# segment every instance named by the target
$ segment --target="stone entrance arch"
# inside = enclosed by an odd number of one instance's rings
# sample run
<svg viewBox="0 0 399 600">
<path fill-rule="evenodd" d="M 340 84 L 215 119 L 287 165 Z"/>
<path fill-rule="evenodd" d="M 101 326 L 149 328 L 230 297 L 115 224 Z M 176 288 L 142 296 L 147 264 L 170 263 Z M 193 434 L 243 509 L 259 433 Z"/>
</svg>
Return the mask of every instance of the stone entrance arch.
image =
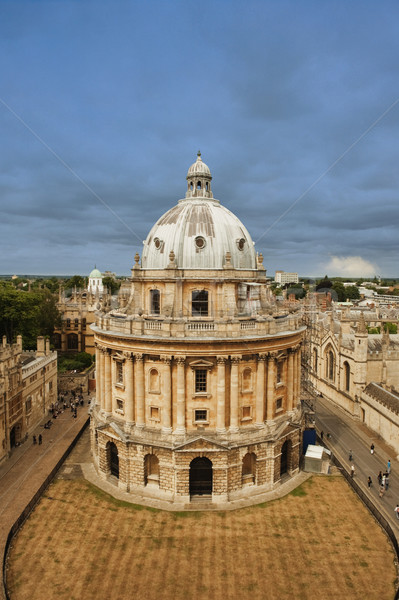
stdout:
<svg viewBox="0 0 399 600">
<path fill-rule="evenodd" d="M 113 442 L 109 442 L 108 445 L 108 452 L 109 462 L 110 474 L 114 476 L 119 479 L 119 460 L 118 449 L 115 443 Z"/>
<path fill-rule="evenodd" d="M 21 436 L 22 428 L 20 421 L 14 425 L 10 431 L 10 448 L 13 448 L 20 444 L 21 440 Z"/>
<path fill-rule="evenodd" d="M 283 445 L 281 449 L 280 468 L 280 476 L 285 474 L 288 473 L 290 465 L 291 459 L 291 451 L 292 445 L 290 440 L 286 440 Z"/>
<path fill-rule="evenodd" d="M 189 488 L 190 496 L 201 496 L 212 495 L 213 479 L 213 474 L 212 463 L 207 457 L 197 457 L 191 461 L 190 465 L 189 484 Z"/>
</svg>

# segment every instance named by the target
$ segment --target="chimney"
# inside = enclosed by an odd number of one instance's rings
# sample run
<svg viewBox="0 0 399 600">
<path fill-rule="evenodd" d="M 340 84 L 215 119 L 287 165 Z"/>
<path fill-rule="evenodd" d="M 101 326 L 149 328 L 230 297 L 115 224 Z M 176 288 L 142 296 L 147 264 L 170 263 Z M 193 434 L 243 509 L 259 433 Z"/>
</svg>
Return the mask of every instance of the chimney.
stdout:
<svg viewBox="0 0 399 600">
<path fill-rule="evenodd" d="M 46 338 L 45 343 L 45 353 L 47 357 L 50 353 L 50 339 L 48 338 Z"/>
<path fill-rule="evenodd" d="M 22 335 L 18 335 L 17 338 L 17 346 L 20 351 L 22 351 Z"/>
<path fill-rule="evenodd" d="M 37 354 L 36 352 L 37 357 L 45 356 L 45 339 L 43 336 L 39 336 L 37 339 Z"/>
</svg>

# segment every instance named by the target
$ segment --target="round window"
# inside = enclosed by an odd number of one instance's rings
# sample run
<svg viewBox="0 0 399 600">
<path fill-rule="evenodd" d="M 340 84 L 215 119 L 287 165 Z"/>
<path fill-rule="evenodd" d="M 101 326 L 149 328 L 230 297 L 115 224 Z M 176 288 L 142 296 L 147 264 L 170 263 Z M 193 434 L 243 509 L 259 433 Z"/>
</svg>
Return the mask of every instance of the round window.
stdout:
<svg viewBox="0 0 399 600">
<path fill-rule="evenodd" d="M 246 239 L 242 238 L 237 241 L 237 243 L 238 249 L 242 251 L 244 248 L 245 244 L 245 240 Z"/>
<path fill-rule="evenodd" d="M 204 248 L 206 243 L 204 238 L 201 236 L 197 236 L 195 239 L 195 244 L 198 249 L 202 249 Z"/>
</svg>

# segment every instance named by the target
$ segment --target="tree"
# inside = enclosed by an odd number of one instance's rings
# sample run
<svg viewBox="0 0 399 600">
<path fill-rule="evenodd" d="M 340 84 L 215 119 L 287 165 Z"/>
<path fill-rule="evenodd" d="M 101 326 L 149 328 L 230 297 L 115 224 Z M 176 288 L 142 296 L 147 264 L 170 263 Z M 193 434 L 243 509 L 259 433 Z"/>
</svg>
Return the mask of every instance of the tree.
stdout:
<svg viewBox="0 0 399 600">
<path fill-rule="evenodd" d="M 286 291 L 287 297 L 288 299 L 290 295 L 294 294 L 296 299 L 301 299 L 305 297 L 306 295 L 306 290 L 301 287 L 288 287 Z"/>
<path fill-rule="evenodd" d="M 46 289 L 39 292 L 33 292 L 23 291 L 16 289 L 10 284 L 0 284 L 0 336 L 6 335 L 8 343 L 13 343 L 18 335 L 22 335 L 24 347 L 33 349 L 36 348 L 37 338 L 40 335 L 49 336 L 53 333 L 55 325 L 59 324 L 61 317 L 56 306 L 56 298 Z"/>
<path fill-rule="evenodd" d="M 331 287 L 332 289 L 333 284 L 328 278 L 326 274 L 324 278 L 317 283 L 316 287 L 316 291 L 328 291 Z"/>
<path fill-rule="evenodd" d="M 358 287 L 354 286 L 347 286 L 345 290 L 346 294 L 346 298 L 350 300 L 356 300 L 360 299 L 360 293 Z"/>
<path fill-rule="evenodd" d="M 115 294 L 119 289 L 121 285 L 121 281 L 120 283 L 111 277 L 107 276 L 103 278 L 102 283 L 103 281 L 103 286 L 106 287 L 111 290 L 111 294 Z"/>
<path fill-rule="evenodd" d="M 83 289 L 86 287 L 85 282 L 85 278 L 81 276 L 77 275 L 75 275 L 69 279 L 68 278 L 65 282 L 65 288 L 67 289 L 71 288 L 72 289 L 76 287 L 78 289 Z"/>
</svg>

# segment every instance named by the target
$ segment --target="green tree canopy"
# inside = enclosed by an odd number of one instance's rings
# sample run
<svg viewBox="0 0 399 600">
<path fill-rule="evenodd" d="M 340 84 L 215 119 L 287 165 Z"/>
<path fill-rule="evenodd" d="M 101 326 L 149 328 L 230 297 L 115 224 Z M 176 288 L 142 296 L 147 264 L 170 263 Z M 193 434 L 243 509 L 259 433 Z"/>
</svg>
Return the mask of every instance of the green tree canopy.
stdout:
<svg viewBox="0 0 399 600">
<path fill-rule="evenodd" d="M 116 294 L 119 289 L 121 285 L 121 282 L 117 281 L 111 277 L 107 276 L 102 279 L 104 287 L 106 287 L 111 290 L 111 294 Z"/>
<path fill-rule="evenodd" d="M 322 279 L 317 283 L 316 287 L 316 291 L 321 291 L 330 289 L 333 285 L 332 281 L 329 280 L 327 275 L 325 275 L 324 279 Z"/>
</svg>

